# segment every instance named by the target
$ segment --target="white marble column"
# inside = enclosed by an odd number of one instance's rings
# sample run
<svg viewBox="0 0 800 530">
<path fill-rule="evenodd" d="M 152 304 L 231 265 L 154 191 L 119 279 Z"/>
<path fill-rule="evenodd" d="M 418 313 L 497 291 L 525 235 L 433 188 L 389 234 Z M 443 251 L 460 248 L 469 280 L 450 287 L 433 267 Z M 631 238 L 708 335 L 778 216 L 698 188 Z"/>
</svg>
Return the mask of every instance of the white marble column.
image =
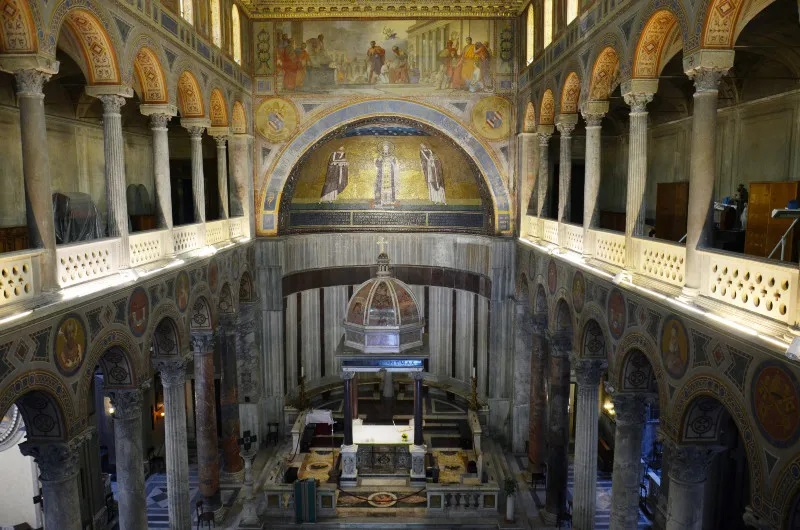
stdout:
<svg viewBox="0 0 800 530">
<path fill-rule="evenodd" d="M 143 463 L 142 438 L 142 392 L 138 389 L 108 389 L 111 403 L 114 407 L 114 435 L 118 492 L 117 498 L 119 509 L 119 530 L 139 530 L 147 527 L 147 512 Z"/>
<path fill-rule="evenodd" d="M 601 142 L 602 120 L 609 107 L 608 101 L 590 101 L 585 104 L 582 114 L 586 124 L 585 170 L 584 193 L 583 238 L 583 255 L 586 259 L 594 255 L 594 242 L 588 232 L 599 225 L 599 214 L 598 199 L 601 180 Z"/>
<path fill-rule="evenodd" d="M 228 143 L 230 132 L 229 128 L 225 127 L 212 127 L 207 131 L 214 139 L 216 143 L 217 167 L 217 176 L 219 200 L 219 219 L 227 219 L 229 216 L 228 174 Z"/>
<path fill-rule="evenodd" d="M 624 93 L 625 102 L 631 107 L 630 118 L 629 151 L 627 185 L 626 220 L 625 242 L 626 246 L 625 259 L 625 268 L 632 271 L 635 266 L 635 251 L 633 243 L 633 237 L 643 235 L 645 216 L 645 200 L 647 169 L 647 126 L 648 114 L 645 107 L 653 99 L 653 93 L 639 92 Z"/>
<path fill-rule="evenodd" d="M 167 250 L 169 254 L 173 253 L 171 234 L 173 223 L 172 201 L 169 159 L 169 145 L 168 122 L 178 112 L 173 105 L 147 105 L 143 104 L 139 106 L 141 113 L 150 117 L 150 127 L 153 139 L 153 161 L 156 204 L 156 212 L 159 228 L 169 230 L 169 246 Z"/>
<path fill-rule="evenodd" d="M 81 445 L 90 437 L 87 433 L 68 442 L 29 440 L 18 445 L 23 455 L 33 457 L 39 469 L 39 479 L 42 487 L 43 509 L 45 528 L 63 530 L 81 530 L 83 526 L 80 510 L 80 498 L 78 476 L 80 469 L 79 451 Z"/>
<path fill-rule="evenodd" d="M 191 157 L 192 179 L 194 214 L 194 219 L 196 223 L 206 223 L 205 185 L 203 165 L 202 136 L 206 128 L 208 127 L 207 120 L 187 120 L 181 122 L 189 133 L 191 148 Z"/>
<path fill-rule="evenodd" d="M 27 226 L 30 247 L 46 249 L 41 256 L 40 278 L 42 290 L 52 290 L 57 288 L 56 243 L 52 197 L 51 175 L 44 106 L 43 86 L 57 69 L 59 63 L 55 63 L 54 71 L 47 72 L 35 69 L 24 69 L 15 72 L 20 119 L 20 126 Z"/>
<path fill-rule="evenodd" d="M 717 453 L 723 451 L 724 447 L 713 445 L 673 445 L 670 452 L 671 460 L 669 472 L 670 486 L 667 511 L 667 519 L 666 530 L 702 530 L 704 509 L 705 487 L 709 468 Z"/>
<path fill-rule="evenodd" d="M 614 405 L 616 428 L 614 442 L 614 457 L 612 479 L 612 492 L 610 522 L 610 528 L 617 530 L 637 530 L 639 514 L 638 502 L 639 498 L 639 486 L 641 479 L 641 450 L 645 417 L 645 401 L 641 395 L 629 393 L 618 393 L 612 397 Z"/>
<path fill-rule="evenodd" d="M 560 114 L 556 126 L 560 134 L 559 188 L 558 215 L 557 220 L 561 223 L 566 223 L 570 221 L 570 198 L 572 155 L 571 149 L 572 145 L 572 133 L 577 123 L 578 118 L 577 114 Z M 559 244 L 564 247 L 565 241 L 560 239 Z"/>
<path fill-rule="evenodd" d="M 248 191 L 251 186 L 253 176 L 249 173 L 251 152 L 249 147 L 252 136 L 245 134 L 232 134 L 229 139 L 229 149 L 231 182 L 233 187 L 230 213 L 232 217 L 239 216 L 243 216 L 248 217 L 252 209 Z"/>
<path fill-rule="evenodd" d="M 155 370 L 160 372 L 164 391 L 166 460 L 168 507 L 170 530 L 190 530 L 192 521 L 189 503 L 189 483 L 187 437 L 186 438 L 185 397 L 184 390 L 188 357 L 177 357 L 173 358 L 157 359 L 154 363 Z"/>
<path fill-rule="evenodd" d="M 716 142 L 718 86 L 722 76 L 726 74 L 728 69 L 697 67 L 686 72 L 694 80 L 695 88 L 693 107 L 687 226 L 686 249 L 686 270 L 685 283 L 683 291 L 685 295 L 694 296 L 699 293 L 701 272 L 699 248 L 711 246 L 713 214 L 713 196 L 716 173 Z"/>
<path fill-rule="evenodd" d="M 596 359 L 574 359 L 573 364 L 578 384 L 577 389 L 574 470 L 574 491 L 573 524 L 575 529 L 584 530 L 594 530 L 596 502 L 598 428 L 599 398 L 599 385 L 601 377 L 607 366 L 607 361 Z"/>
<path fill-rule="evenodd" d="M 538 199 L 537 212 L 538 217 L 544 217 L 552 214 L 548 211 L 548 196 L 550 184 L 549 159 L 548 152 L 549 141 L 555 127 L 551 126 L 540 125 L 538 129 L 539 143 L 539 160 L 537 178 Z"/>
</svg>

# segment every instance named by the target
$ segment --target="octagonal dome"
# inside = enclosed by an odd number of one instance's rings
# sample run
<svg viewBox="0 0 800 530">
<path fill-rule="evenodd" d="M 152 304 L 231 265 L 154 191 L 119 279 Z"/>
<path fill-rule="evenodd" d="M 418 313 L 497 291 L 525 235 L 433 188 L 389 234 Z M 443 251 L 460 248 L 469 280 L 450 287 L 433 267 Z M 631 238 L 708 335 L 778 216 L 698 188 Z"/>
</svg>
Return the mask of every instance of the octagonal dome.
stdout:
<svg viewBox="0 0 800 530">
<path fill-rule="evenodd" d="M 398 353 L 422 346 L 422 333 L 424 325 L 415 296 L 407 284 L 393 277 L 389 267 L 389 259 L 387 253 L 383 252 L 378 256 L 378 272 L 375 277 L 361 284 L 355 291 L 348 304 L 344 322 L 345 334 L 345 346 L 367 353 Z"/>
</svg>

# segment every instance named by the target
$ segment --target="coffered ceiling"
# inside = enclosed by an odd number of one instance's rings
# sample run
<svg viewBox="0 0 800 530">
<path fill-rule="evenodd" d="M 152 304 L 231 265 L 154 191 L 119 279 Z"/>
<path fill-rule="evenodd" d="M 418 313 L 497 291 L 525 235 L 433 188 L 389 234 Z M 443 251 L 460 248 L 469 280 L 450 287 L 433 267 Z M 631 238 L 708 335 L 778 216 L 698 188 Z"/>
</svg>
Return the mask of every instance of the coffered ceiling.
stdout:
<svg viewBox="0 0 800 530">
<path fill-rule="evenodd" d="M 339 18 L 369 18 L 376 19 L 399 18 L 492 18 L 517 16 L 528 0 L 497 0 L 493 1 L 471 0 L 291 0 L 239 0 L 253 18 L 268 19 Z"/>
</svg>

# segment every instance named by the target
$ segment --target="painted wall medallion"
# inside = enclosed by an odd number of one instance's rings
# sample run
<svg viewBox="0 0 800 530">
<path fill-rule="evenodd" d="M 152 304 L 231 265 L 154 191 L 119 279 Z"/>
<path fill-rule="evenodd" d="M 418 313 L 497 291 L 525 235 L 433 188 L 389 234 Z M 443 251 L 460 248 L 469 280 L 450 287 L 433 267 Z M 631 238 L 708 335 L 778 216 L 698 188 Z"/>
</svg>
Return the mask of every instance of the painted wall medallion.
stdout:
<svg viewBox="0 0 800 530">
<path fill-rule="evenodd" d="M 766 361 L 758 366 L 753 377 L 751 395 L 753 411 L 762 435 L 773 445 L 780 448 L 794 447 L 800 437 L 800 386 L 794 373 L 775 361 Z"/>
<path fill-rule="evenodd" d="M 209 287 L 212 292 L 216 292 L 218 285 L 219 275 L 217 261 L 212 259 L 208 267 L 208 281 Z"/>
<path fill-rule="evenodd" d="M 290 138 L 297 128 L 298 122 L 298 113 L 295 107 L 290 101 L 280 98 L 271 98 L 262 102 L 259 106 L 256 112 L 256 129 L 264 138 L 273 143 L 280 143 Z"/>
<path fill-rule="evenodd" d="M 619 339 L 623 335 L 626 325 L 626 305 L 625 298 L 619 289 L 613 289 L 609 295 L 607 307 L 607 314 L 609 329 L 612 335 L 615 339 Z"/>
<path fill-rule="evenodd" d="M 549 261 L 548 268 L 547 277 L 548 287 L 550 294 L 555 294 L 557 287 L 557 267 L 553 259 Z"/>
<path fill-rule="evenodd" d="M 181 271 L 176 278 L 176 285 L 175 289 L 176 293 L 176 301 L 178 308 L 182 312 L 184 312 L 188 306 L 190 293 L 190 282 L 188 274 L 186 271 Z"/>
<path fill-rule="evenodd" d="M 146 292 L 143 287 L 137 287 L 131 294 L 128 303 L 128 321 L 131 332 L 137 337 L 141 337 L 146 330 L 149 317 L 149 300 Z"/>
<path fill-rule="evenodd" d="M 78 315 L 73 313 L 65 316 L 61 321 L 57 329 L 54 342 L 54 354 L 57 367 L 61 373 L 68 376 L 77 372 L 81 365 L 85 355 L 87 345 L 86 332 L 85 327 L 81 319 Z"/>
<path fill-rule="evenodd" d="M 689 346 L 686 329 L 681 321 L 674 316 L 669 316 L 665 321 L 662 328 L 661 339 L 661 355 L 664 366 L 669 375 L 676 379 L 680 379 L 686 372 L 689 362 Z"/>
<path fill-rule="evenodd" d="M 573 277 L 572 290 L 573 307 L 577 313 L 581 312 L 584 306 L 585 301 L 586 289 L 585 278 L 581 271 L 576 271 Z"/>
<path fill-rule="evenodd" d="M 473 125 L 480 135 L 489 140 L 499 140 L 504 138 L 508 135 L 511 121 L 511 111 L 512 107 L 510 102 L 504 98 L 499 96 L 489 96 L 477 102 L 472 111 L 472 121 Z"/>
</svg>

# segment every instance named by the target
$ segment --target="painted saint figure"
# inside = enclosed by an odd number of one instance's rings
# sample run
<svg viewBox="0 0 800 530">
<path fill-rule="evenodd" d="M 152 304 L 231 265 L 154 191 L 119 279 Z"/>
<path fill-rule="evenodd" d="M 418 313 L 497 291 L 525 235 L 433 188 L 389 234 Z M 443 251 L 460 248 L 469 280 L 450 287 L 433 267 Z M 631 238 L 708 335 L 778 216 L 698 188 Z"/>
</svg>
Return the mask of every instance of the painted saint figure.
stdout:
<svg viewBox="0 0 800 530">
<path fill-rule="evenodd" d="M 453 81 L 452 88 L 462 88 L 466 84 L 468 85 L 473 75 L 476 65 L 477 56 L 476 55 L 476 46 L 472 43 L 472 38 L 468 36 L 465 40 L 465 45 L 456 66 L 458 79 Z"/>
<path fill-rule="evenodd" d="M 434 153 L 430 147 L 423 143 L 420 143 L 420 158 L 422 169 L 428 188 L 430 200 L 436 204 L 446 204 L 442 162 L 440 158 Z"/>
<path fill-rule="evenodd" d="M 349 164 L 346 158 L 344 147 L 342 146 L 331 154 L 328 161 L 325 184 L 322 191 L 321 202 L 331 202 L 337 199 L 338 194 L 345 190 L 348 183 L 348 168 Z"/>
<path fill-rule="evenodd" d="M 381 74 L 381 70 L 385 62 L 385 49 L 377 45 L 375 41 L 371 41 L 369 49 L 367 51 L 367 61 L 369 65 L 368 80 L 370 84 L 377 82 Z M 375 77 L 375 81 L 373 81 L 373 74 Z"/>
<path fill-rule="evenodd" d="M 375 164 L 377 172 L 376 177 L 374 195 L 374 201 L 376 206 L 392 206 L 396 202 L 397 192 L 397 186 L 399 175 L 399 166 L 397 157 L 392 152 L 393 145 L 390 142 L 386 141 L 379 146 L 379 153 L 375 160 Z"/>
</svg>

